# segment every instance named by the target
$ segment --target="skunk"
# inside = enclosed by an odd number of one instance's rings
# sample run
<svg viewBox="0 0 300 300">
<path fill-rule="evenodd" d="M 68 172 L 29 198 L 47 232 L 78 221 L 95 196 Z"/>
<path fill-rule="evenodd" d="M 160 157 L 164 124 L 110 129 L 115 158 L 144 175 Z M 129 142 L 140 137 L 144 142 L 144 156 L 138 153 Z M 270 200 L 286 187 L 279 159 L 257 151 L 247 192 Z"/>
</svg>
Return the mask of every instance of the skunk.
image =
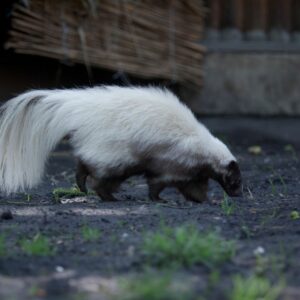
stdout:
<svg viewBox="0 0 300 300">
<path fill-rule="evenodd" d="M 167 186 L 175 186 L 187 198 L 201 201 L 206 195 L 208 179 L 213 179 L 219 182 L 228 195 L 236 196 L 241 194 L 241 173 L 236 159 L 222 142 L 211 134 L 205 126 L 198 122 L 190 110 L 169 90 L 150 87 L 134 87 L 100 86 L 95 88 L 51 90 L 36 90 L 24 93 L 5 103 L 0 109 L 0 190 L 8 194 L 33 187 L 41 180 L 49 154 L 63 137 L 68 136 L 75 156 L 79 162 L 76 177 L 80 189 L 86 191 L 85 180 L 89 176 L 93 179 L 95 192 L 104 200 L 115 200 L 113 194 L 124 180 L 133 175 L 141 174 L 146 177 L 149 187 L 149 197 L 158 201 L 160 192 Z"/>
</svg>

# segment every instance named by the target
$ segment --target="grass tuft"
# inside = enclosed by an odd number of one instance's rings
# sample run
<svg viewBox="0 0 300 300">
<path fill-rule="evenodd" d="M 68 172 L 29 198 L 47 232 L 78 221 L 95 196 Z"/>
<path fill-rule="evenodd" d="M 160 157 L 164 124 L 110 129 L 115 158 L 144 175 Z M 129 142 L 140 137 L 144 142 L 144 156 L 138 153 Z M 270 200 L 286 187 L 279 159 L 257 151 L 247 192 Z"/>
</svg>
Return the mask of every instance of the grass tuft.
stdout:
<svg viewBox="0 0 300 300">
<path fill-rule="evenodd" d="M 158 275 L 152 272 L 148 273 L 148 272 L 138 277 L 123 279 L 120 283 L 122 295 L 118 295 L 117 299 L 126 300 L 183 300 L 192 298 L 192 290 L 190 285 L 182 282 L 174 281 L 171 275 L 169 274 Z"/>
<path fill-rule="evenodd" d="M 259 299 L 266 300 L 277 300 L 284 286 L 283 282 L 282 282 L 273 286 L 267 278 L 266 278 L 253 275 L 247 278 L 244 278 L 238 275 L 233 278 L 233 289 L 229 298 L 231 300 L 255 300 Z"/>
<path fill-rule="evenodd" d="M 275 185 L 272 179 L 270 178 L 269 177 L 269 181 L 271 188 L 271 194 L 274 196 L 278 193 Z"/>
<path fill-rule="evenodd" d="M 293 145 L 289 144 L 287 144 L 284 148 L 284 149 L 286 152 L 290 152 L 292 155 L 293 159 L 297 162 L 298 162 L 298 156 L 295 149 Z"/>
<path fill-rule="evenodd" d="M 6 235 L 2 234 L 0 236 L 0 257 L 5 256 L 6 254 L 6 249 L 5 240 L 5 236 Z"/>
<path fill-rule="evenodd" d="M 164 227 L 160 232 L 150 233 L 146 235 L 142 248 L 144 254 L 150 263 L 163 267 L 174 266 L 189 266 L 200 263 L 209 267 L 213 267 L 224 262 L 229 260 L 234 256 L 236 247 L 234 241 L 228 241 L 221 237 L 215 232 L 200 233 L 194 226 L 180 226 L 182 227 L 174 228 Z"/>
<path fill-rule="evenodd" d="M 235 210 L 235 206 L 234 202 L 230 200 L 226 194 L 224 193 L 223 199 L 221 203 L 221 207 L 223 212 L 224 212 L 224 214 L 228 216 L 232 214 Z"/>
<path fill-rule="evenodd" d="M 73 188 L 57 188 L 52 191 L 53 196 L 56 201 L 59 201 L 59 199 L 64 198 L 72 198 L 86 196 L 86 194 L 82 192 L 76 187 L 71 187 Z"/>
<path fill-rule="evenodd" d="M 87 225 L 84 225 L 81 230 L 82 235 L 84 240 L 89 241 L 95 241 L 99 239 L 101 235 L 101 233 L 99 229 L 95 228 L 88 227 Z"/>
<path fill-rule="evenodd" d="M 34 239 L 22 239 L 20 242 L 21 247 L 24 252 L 29 255 L 36 256 L 46 256 L 53 255 L 55 252 L 53 248 L 50 245 L 49 239 L 45 236 L 44 236 L 39 233 L 32 238 Z"/>
<path fill-rule="evenodd" d="M 298 211 L 296 210 L 295 210 L 290 213 L 290 217 L 292 220 L 296 220 L 300 219 L 300 215 Z"/>
</svg>

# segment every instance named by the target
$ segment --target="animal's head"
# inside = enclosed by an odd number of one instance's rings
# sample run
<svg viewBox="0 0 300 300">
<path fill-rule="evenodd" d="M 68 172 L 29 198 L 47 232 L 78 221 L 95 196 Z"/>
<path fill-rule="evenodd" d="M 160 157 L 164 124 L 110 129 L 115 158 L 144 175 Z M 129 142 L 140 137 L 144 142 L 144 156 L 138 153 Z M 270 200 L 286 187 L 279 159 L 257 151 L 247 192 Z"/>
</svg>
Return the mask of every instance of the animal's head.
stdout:
<svg viewBox="0 0 300 300">
<path fill-rule="evenodd" d="M 211 178 L 217 181 L 223 188 L 228 195 L 232 197 L 238 196 L 242 196 L 242 179 L 240 169 L 238 164 L 234 156 L 223 142 L 216 138 L 213 138 L 211 143 L 209 144 L 208 159 L 211 163 L 210 164 L 212 169 Z"/>
<path fill-rule="evenodd" d="M 228 195 L 232 197 L 242 196 L 242 179 L 240 170 L 239 166 L 237 162 L 232 160 L 227 164 L 219 174 L 217 174 L 216 179 L 223 188 Z"/>
</svg>

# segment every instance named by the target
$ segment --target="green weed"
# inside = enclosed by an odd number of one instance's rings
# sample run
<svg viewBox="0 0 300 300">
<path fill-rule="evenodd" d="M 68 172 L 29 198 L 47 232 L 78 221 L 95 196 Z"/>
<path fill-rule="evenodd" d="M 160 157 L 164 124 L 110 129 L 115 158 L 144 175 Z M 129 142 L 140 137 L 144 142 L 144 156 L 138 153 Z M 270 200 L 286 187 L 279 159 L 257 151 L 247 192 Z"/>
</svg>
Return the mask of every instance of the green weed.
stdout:
<svg viewBox="0 0 300 300">
<path fill-rule="evenodd" d="M 270 178 L 269 177 L 269 181 L 271 188 L 271 192 L 274 197 L 275 195 L 276 193 L 277 195 L 277 190 L 274 184 L 272 179 Z"/>
<path fill-rule="evenodd" d="M 238 275 L 233 278 L 233 289 L 230 295 L 229 300 L 259 300 L 257 299 L 265 300 L 277 300 L 284 286 L 283 282 L 277 284 L 272 285 L 268 279 L 266 278 L 253 275 L 247 278 L 244 278 Z"/>
<path fill-rule="evenodd" d="M 298 211 L 295 210 L 290 213 L 290 217 L 292 220 L 296 220 L 300 218 L 300 215 Z"/>
<path fill-rule="evenodd" d="M 46 296 L 46 291 L 42 288 L 36 285 L 32 285 L 34 286 L 31 286 L 29 290 L 29 294 L 31 297 L 38 298 L 42 298 Z"/>
<path fill-rule="evenodd" d="M 54 197 L 55 201 L 59 201 L 62 198 L 68 198 L 81 197 L 86 196 L 86 194 L 82 192 L 76 187 L 71 187 L 73 188 L 58 188 L 54 189 L 52 193 Z"/>
<path fill-rule="evenodd" d="M 171 275 L 169 274 L 158 275 L 153 272 L 149 272 L 151 273 L 146 273 L 138 277 L 128 279 L 128 278 L 120 281 L 121 290 L 122 294 L 118 295 L 117 299 L 126 300 L 180 300 L 191 299 L 192 295 L 192 289 L 190 285 L 182 282 L 174 281 Z"/>
<path fill-rule="evenodd" d="M 221 237 L 215 232 L 200 233 L 194 226 L 180 226 L 182 227 L 175 228 L 163 227 L 160 232 L 150 233 L 146 235 L 143 243 L 142 250 L 149 262 L 162 267 L 173 266 L 190 266 L 199 263 L 203 264 L 209 267 L 213 267 L 224 262 L 229 260 L 234 256 L 236 247 L 234 241 L 228 241 Z"/>
<path fill-rule="evenodd" d="M 241 236 L 246 238 L 249 239 L 252 235 L 250 228 L 245 224 L 241 226 Z"/>
<path fill-rule="evenodd" d="M 294 160 L 297 161 L 298 161 L 298 157 L 295 149 L 293 146 L 294 145 L 288 144 L 284 147 L 284 149 L 286 152 L 290 152 L 291 153 Z"/>
<path fill-rule="evenodd" d="M 274 276 L 280 277 L 284 271 L 287 265 L 287 260 L 285 256 L 283 255 L 276 255 L 272 254 L 267 256 L 259 255 L 256 258 L 256 265 L 254 270 L 256 275 L 261 275 L 265 274 L 270 273 Z"/>
<path fill-rule="evenodd" d="M 21 248 L 26 254 L 34 256 L 46 256 L 53 255 L 55 251 L 54 250 L 51 246 L 48 238 L 39 233 L 38 233 L 31 239 L 21 239 L 20 244 Z"/>
<path fill-rule="evenodd" d="M 226 194 L 224 193 L 223 199 L 221 203 L 221 207 L 223 212 L 224 212 L 224 214 L 228 216 L 232 214 L 235 210 L 235 206 L 234 202 L 230 200 Z"/>
<path fill-rule="evenodd" d="M 279 179 L 283 187 L 285 195 L 286 194 L 287 194 L 288 191 L 287 186 L 283 177 L 279 174 L 278 175 Z"/>
<path fill-rule="evenodd" d="M 27 202 L 30 202 L 32 199 L 32 195 L 30 194 L 26 194 L 26 198 Z"/>
<path fill-rule="evenodd" d="M 266 226 L 267 224 L 275 219 L 278 214 L 278 208 L 274 208 L 272 212 L 272 214 L 264 216 L 261 221 L 260 224 L 260 225 L 262 228 Z"/>
<path fill-rule="evenodd" d="M 88 227 L 87 225 L 84 225 L 81 230 L 82 235 L 84 239 L 84 240 L 89 241 L 95 241 L 99 239 L 101 235 L 101 233 L 99 229 L 95 228 Z"/>
<path fill-rule="evenodd" d="M 5 256 L 6 254 L 6 243 L 5 245 L 6 238 L 4 234 L 1 234 L 0 237 L 0 257 Z"/>
<path fill-rule="evenodd" d="M 272 178 L 268 178 L 270 179 L 268 180 L 271 186 L 272 193 L 275 197 L 275 194 L 279 194 L 277 189 L 272 179 L 277 177 L 279 180 L 283 188 L 285 195 L 288 191 L 286 183 L 284 179 L 278 171 L 274 169 L 274 168 L 271 164 L 268 168 L 269 171 L 272 172 Z"/>
</svg>

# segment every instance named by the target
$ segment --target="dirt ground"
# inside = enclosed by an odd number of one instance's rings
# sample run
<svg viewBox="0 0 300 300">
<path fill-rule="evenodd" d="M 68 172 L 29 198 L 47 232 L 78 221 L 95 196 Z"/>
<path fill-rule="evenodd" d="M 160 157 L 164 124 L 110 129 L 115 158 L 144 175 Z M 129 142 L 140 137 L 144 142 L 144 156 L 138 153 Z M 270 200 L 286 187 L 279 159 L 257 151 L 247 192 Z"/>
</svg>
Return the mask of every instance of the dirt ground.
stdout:
<svg viewBox="0 0 300 300">
<path fill-rule="evenodd" d="M 48 164 L 48 170 L 43 182 L 37 189 L 9 197 L 2 195 L 0 202 L 0 235 L 5 234 L 6 254 L 0 255 L 0 299 L 108 299 L 107 291 L 115 288 L 118 277 L 142 273 L 143 257 L 139 249 L 145 232 L 156 230 L 163 224 L 173 227 L 188 223 L 195 224 L 201 230 L 217 229 L 223 237 L 237 241 L 237 251 L 232 261 L 221 266 L 219 270 L 221 279 L 213 289 L 207 290 L 208 271 L 201 265 L 181 269 L 176 271 L 183 281 L 193 280 L 197 282 L 197 293 L 205 299 L 226 299 L 226 291 L 230 285 L 229 277 L 238 274 L 246 275 L 258 265 L 254 252 L 260 250 L 267 259 L 266 276 L 272 279 L 284 278 L 285 287 L 280 299 L 300 299 L 300 219 L 292 217 L 291 212 L 300 212 L 300 159 L 299 155 L 300 143 L 300 119 L 256 119 L 210 118 L 202 120 L 213 132 L 227 143 L 240 162 L 244 183 L 244 197 L 232 199 L 233 210 L 229 212 L 222 208 L 223 192 L 217 184 L 211 182 L 209 195 L 210 201 L 203 204 L 187 202 L 174 190 L 168 189 L 161 195 L 168 200 L 165 204 L 149 202 L 147 195 L 147 187 L 143 178 L 133 178 L 124 183 L 116 197 L 120 200 L 115 203 L 102 202 L 94 196 L 80 197 L 59 202 L 55 201 L 52 192 L 55 187 L 71 187 L 74 183 L 74 161 L 66 145 L 62 145 L 52 154 Z M 31 238 L 38 233 L 48 236 L 56 251 L 52 255 L 34 256 L 26 254 L 20 247 L 20 241 L 25 238 Z M 99 229 L 101 234 L 98 240 L 88 241 L 83 238 L 81 232 L 83 225 Z M 249 146 L 261 146 L 261 153 L 255 154 L 249 152 Z"/>
</svg>

